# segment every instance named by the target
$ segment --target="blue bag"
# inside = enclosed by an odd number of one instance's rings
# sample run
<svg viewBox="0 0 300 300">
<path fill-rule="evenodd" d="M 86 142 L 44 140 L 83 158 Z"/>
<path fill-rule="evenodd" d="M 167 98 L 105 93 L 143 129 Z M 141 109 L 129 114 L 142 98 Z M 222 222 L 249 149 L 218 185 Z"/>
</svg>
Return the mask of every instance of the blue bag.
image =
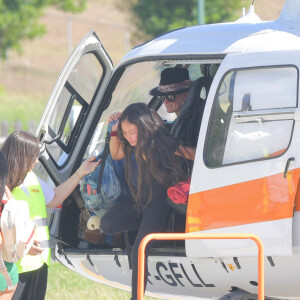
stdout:
<svg viewBox="0 0 300 300">
<path fill-rule="evenodd" d="M 109 152 L 109 146 L 111 126 L 109 126 L 105 142 L 106 142 L 103 152 L 96 157 L 96 161 L 102 160 L 101 162 L 94 172 L 83 177 L 80 184 L 80 191 L 86 206 L 90 213 L 101 217 L 115 204 L 117 200 L 129 194 L 129 189 L 126 182 L 124 172 L 124 159 L 120 160 L 113 160 Z"/>
<path fill-rule="evenodd" d="M 86 175 L 82 180 L 80 184 L 80 190 L 86 206 L 89 211 L 93 214 L 95 214 L 101 217 L 105 214 L 105 212 L 113 206 L 118 198 L 123 195 L 125 196 L 129 193 L 124 174 L 124 160 L 116 161 L 112 159 L 110 153 L 106 159 L 104 163 L 105 165 L 101 184 L 100 189 L 98 188 L 99 184 L 99 179 L 101 164 L 103 164 L 103 160 L 93 173 Z M 100 160 L 103 154 L 97 155 L 96 161 Z"/>
</svg>

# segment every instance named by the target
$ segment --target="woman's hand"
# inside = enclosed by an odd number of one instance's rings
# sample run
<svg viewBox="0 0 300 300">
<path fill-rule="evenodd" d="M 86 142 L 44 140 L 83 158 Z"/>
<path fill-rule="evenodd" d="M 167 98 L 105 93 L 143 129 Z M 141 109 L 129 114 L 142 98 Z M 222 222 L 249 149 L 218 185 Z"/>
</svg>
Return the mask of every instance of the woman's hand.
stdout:
<svg viewBox="0 0 300 300">
<path fill-rule="evenodd" d="M 92 173 L 97 167 L 101 161 L 100 159 L 98 162 L 94 162 L 96 156 L 89 158 L 82 163 L 80 167 L 79 167 L 75 173 L 82 179 L 85 175 Z"/>
<path fill-rule="evenodd" d="M 40 242 L 35 240 L 33 243 L 33 244 L 28 252 L 29 255 L 33 256 L 40 255 L 44 250 L 44 249 L 39 247 Z"/>
<path fill-rule="evenodd" d="M 121 115 L 121 112 L 117 112 L 113 113 L 108 119 L 109 124 L 110 122 L 115 121 L 119 119 Z M 112 131 L 117 131 L 118 125 L 119 122 L 116 122 L 112 127 Z"/>
<path fill-rule="evenodd" d="M 66 181 L 61 184 L 54 189 L 54 196 L 50 202 L 47 205 L 48 208 L 55 208 L 62 204 L 65 199 L 69 196 L 76 187 L 81 179 L 86 175 L 93 172 L 97 167 L 101 161 L 100 159 L 97 163 L 94 161 L 96 157 L 97 156 L 94 156 L 84 161 L 74 174 Z"/>
</svg>

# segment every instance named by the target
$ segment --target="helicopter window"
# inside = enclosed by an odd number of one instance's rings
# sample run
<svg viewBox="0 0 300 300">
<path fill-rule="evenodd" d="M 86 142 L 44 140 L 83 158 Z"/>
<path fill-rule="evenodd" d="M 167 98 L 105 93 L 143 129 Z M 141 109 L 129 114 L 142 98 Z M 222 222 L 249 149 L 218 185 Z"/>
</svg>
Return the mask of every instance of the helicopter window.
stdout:
<svg viewBox="0 0 300 300">
<path fill-rule="evenodd" d="M 190 78 L 194 81 L 206 75 L 204 72 L 208 73 L 210 64 L 206 64 L 208 67 L 203 67 L 200 62 L 196 64 L 192 64 L 190 63 L 184 64 L 184 61 L 180 61 L 180 64 L 176 64 L 175 59 L 171 64 L 167 64 L 166 61 L 153 61 L 141 62 L 127 66 L 125 70 L 113 92 L 111 102 L 108 108 L 103 112 L 84 157 L 88 157 L 92 154 L 96 155 L 103 150 L 105 137 L 107 128 L 107 121 L 109 116 L 114 112 L 118 111 L 122 112 L 129 104 L 139 102 L 147 103 L 150 107 L 158 111 L 159 115 L 171 126 L 176 117 L 176 113 L 168 113 L 164 104 L 157 98 L 148 94 L 150 90 L 159 84 L 160 79 L 160 75 L 163 69 L 176 66 L 188 68 Z M 207 97 L 208 91 L 203 91 L 203 97 Z"/>
<path fill-rule="evenodd" d="M 101 65 L 96 56 L 92 53 L 87 53 L 81 57 L 68 77 L 58 98 L 50 120 L 47 133 L 48 133 L 45 139 L 46 149 L 58 166 L 61 166 L 65 163 L 72 148 L 81 126 L 82 125 L 87 111 L 96 91 L 103 74 L 103 70 Z"/>
<path fill-rule="evenodd" d="M 285 152 L 288 147 L 292 133 L 295 108 L 297 104 L 297 89 L 298 73 L 296 68 L 292 67 L 276 67 L 272 68 L 262 68 L 233 71 L 227 73 L 220 85 L 218 90 L 213 109 L 207 137 L 205 155 L 207 167 L 216 167 L 229 164 L 259 159 L 265 159 L 280 155 Z"/>
<path fill-rule="evenodd" d="M 114 112 L 122 112 L 129 104 L 137 102 L 143 102 L 148 103 L 151 99 L 149 92 L 159 80 L 161 69 L 161 63 L 155 62 L 144 62 L 128 66 L 119 81 L 113 93 L 110 105 L 102 114 L 98 124 L 94 132 L 93 136 L 84 156 L 84 158 L 92 154 L 96 155 L 102 151 L 104 147 L 106 133 L 107 131 L 107 121 L 109 116 Z M 160 116 L 165 117 L 166 113 Z"/>
</svg>

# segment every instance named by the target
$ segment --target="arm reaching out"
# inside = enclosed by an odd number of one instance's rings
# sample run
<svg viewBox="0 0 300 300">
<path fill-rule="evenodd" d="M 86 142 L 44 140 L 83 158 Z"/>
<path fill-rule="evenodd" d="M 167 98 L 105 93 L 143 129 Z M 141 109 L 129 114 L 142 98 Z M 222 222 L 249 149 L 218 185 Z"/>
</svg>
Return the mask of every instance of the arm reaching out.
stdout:
<svg viewBox="0 0 300 300">
<path fill-rule="evenodd" d="M 76 187 L 81 179 L 86 175 L 93 172 L 99 164 L 101 160 L 97 162 L 94 162 L 94 161 L 96 157 L 92 157 L 84 161 L 74 174 L 66 181 L 54 189 L 54 196 L 50 203 L 48 203 L 47 207 L 52 208 L 54 208 L 62 204 L 65 199 L 69 196 Z"/>
</svg>

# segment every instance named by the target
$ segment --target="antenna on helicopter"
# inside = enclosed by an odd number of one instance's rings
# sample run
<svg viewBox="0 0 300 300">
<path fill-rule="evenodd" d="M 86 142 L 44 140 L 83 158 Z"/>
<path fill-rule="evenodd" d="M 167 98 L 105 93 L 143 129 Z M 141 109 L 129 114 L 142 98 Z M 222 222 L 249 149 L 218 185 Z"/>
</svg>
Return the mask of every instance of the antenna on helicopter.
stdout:
<svg viewBox="0 0 300 300">
<path fill-rule="evenodd" d="M 242 16 L 245 16 L 246 14 L 246 8 L 244 7 L 242 7 Z M 252 7 L 254 7 L 255 0 L 253 0 L 251 6 Z"/>
<path fill-rule="evenodd" d="M 242 17 L 241 17 L 235 22 L 242 23 L 254 23 L 261 22 L 261 20 L 256 14 L 254 8 L 254 4 L 255 0 L 252 0 L 252 4 L 251 4 L 249 9 L 247 13 L 245 7 L 243 7 L 242 13 Z M 297 1 L 299 0 L 294 0 Z"/>
</svg>

